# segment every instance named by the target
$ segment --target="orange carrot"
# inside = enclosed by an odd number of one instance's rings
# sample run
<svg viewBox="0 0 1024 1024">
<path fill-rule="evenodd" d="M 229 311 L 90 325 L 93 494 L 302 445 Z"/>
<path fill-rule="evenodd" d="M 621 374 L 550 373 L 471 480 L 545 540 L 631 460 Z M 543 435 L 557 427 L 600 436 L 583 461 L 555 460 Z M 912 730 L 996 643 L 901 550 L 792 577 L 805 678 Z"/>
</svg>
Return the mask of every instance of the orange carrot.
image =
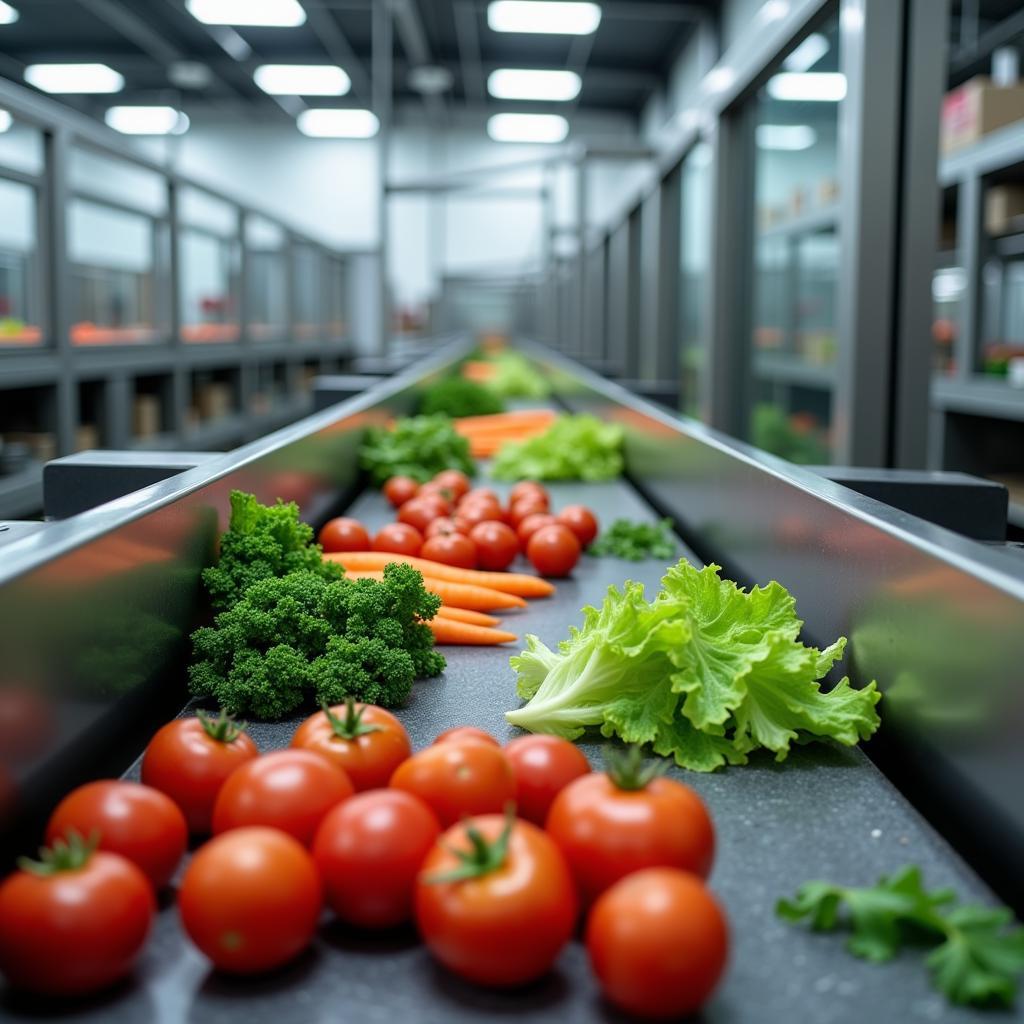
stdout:
<svg viewBox="0 0 1024 1024">
<path fill-rule="evenodd" d="M 443 603 L 448 606 L 476 611 L 487 611 L 504 608 L 524 607 L 527 603 L 520 597 L 481 586 L 438 579 L 424 575 L 424 586 L 430 592 L 440 597 Z M 383 571 L 356 571 L 346 570 L 346 577 L 352 579 L 374 579 L 380 582 L 383 578 Z"/>
<path fill-rule="evenodd" d="M 499 626 L 501 621 L 498 617 L 467 609 L 456 608 L 442 605 L 437 614 L 442 617 L 479 626 L 494 627 Z"/>
<path fill-rule="evenodd" d="M 436 645 L 495 645 L 517 641 L 518 637 L 510 632 L 457 621 L 442 617 L 437 617 L 425 623 L 433 633 Z"/>
<path fill-rule="evenodd" d="M 533 426 L 540 422 L 550 422 L 557 418 L 557 413 L 550 409 L 528 409 L 494 414 L 460 417 L 455 420 L 455 426 L 460 429 L 467 430 L 501 430 L 516 429 L 524 425 Z"/>
<path fill-rule="evenodd" d="M 325 554 L 324 559 L 341 563 L 347 571 L 380 571 L 390 562 L 400 562 L 411 565 L 427 576 L 456 583 L 471 584 L 522 597 L 532 598 L 550 596 L 556 588 L 548 581 L 536 576 L 505 572 L 463 569 L 416 557 L 384 552 L 362 552 L 334 552 Z"/>
</svg>

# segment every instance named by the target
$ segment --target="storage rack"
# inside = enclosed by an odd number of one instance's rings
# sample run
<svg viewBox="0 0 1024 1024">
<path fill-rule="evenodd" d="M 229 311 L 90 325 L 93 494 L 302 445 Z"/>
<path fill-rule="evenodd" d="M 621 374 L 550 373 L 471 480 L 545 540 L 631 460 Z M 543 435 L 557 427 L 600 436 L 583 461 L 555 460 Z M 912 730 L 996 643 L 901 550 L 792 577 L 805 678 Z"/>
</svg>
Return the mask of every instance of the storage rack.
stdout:
<svg viewBox="0 0 1024 1024">
<path fill-rule="evenodd" d="M 1024 831 L 1017 794 L 1022 755 L 1014 728 L 1024 710 L 1015 680 L 1023 643 L 1024 585 L 1007 575 L 996 551 L 915 519 L 706 429 L 687 425 L 551 352 L 531 346 L 526 351 L 557 388 L 556 400 L 625 425 L 628 481 L 555 486 L 555 500 L 587 500 L 603 517 L 674 515 L 693 559 L 719 558 L 727 574 L 745 583 L 777 577 L 793 591 L 815 643 L 844 632 L 852 637 L 851 669 L 858 683 L 874 671 L 893 706 L 883 712 L 883 738 L 899 754 L 890 764 L 916 767 L 925 780 L 902 796 L 863 753 L 816 745 L 795 749 L 783 766 L 759 757 L 746 767 L 684 778 L 705 797 L 717 822 L 718 854 L 711 882 L 734 922 L 730 972 L 706 1017 L 745 1020 L 754 1005 L 760 1021 L 904 1019 L 918 1013 L 953 1022 L 987 1020 L 988 1014 L 944 1005 L 914 955 L 881 968 L 850 957 L 841 938 L 784 925 L 773 917 L 773 901 L 812 876 L 865 884 L 907 862 L 920 863 L 930 886 L 952 886 L 967 900 L 989 902 L 988 881 L 1020 905 L 1019 867 Z M 47 751 L 19 775 L 25 835 L 56 797 L 94 770 L 133 773 L 131 762 L 153 727 L 183 706 L 183 637 L 202 609 L 197 573 L 210 560 L 231 487 L 244 487 L 265 501 L 294 496 L 314 523 L 345 508 L 375 524 L 388 516 L 379 493 L 361 492 L 353 453 L 367 421 L 408 412 L 422 383 L 449 369 L 472 349 L 465 339 L 368 392 L 141 492 L 48 527 L 8 546 L 0 571 L 0 646 L 17 654 L 22 677 L 59 701 L 58 732 Z M 168 1019 L 303 1020 L 342 1000 L 354 1019 L 400 1015 L 411 1022 L 486 1021 L 517 1012 L 534 1021 L 607 1021 L 579 942 L 568 947 L 555 974 L 526 990 L 484 993 L 434 968 L 412 934 L 373 938 L 327 925 L 309 955 L 268 978 L 241 983 L 220 979 L 185 941 L 172 905 L 164 909 L 135 979 L 101 1000 L 74 1007 L 75 1020 L 113 1024 L 155 1014 Z M 476 724 L 503 738 L 511 733 L 501 713 L 515 702 L 507 649 L 451 649 L 445 676 L 418 684 L 409 705 L 399 713 L 418 748 L 452 724 Z M 553 644 L 610 583 L 632 577 L 654 587 L 663 566 L 584 558 L 572 578 L 559 582 L 557 597 L 524 611 L 515 624 Z M 112 629 L 118 635 L 117 667 L 139 669 L 129 687 L 90 687 L 79 672 Z M 962 820 L 948 834 L 979 867 L 976 875 L 911 805 L 927 793 Z M 251 733 L 264 750 L 286 743 L 294 722 L 255 724 Z M 986 697 L 983 716 L 959 723 L 948 714 L 954 697 Z M 952 692 L 956 665 L 939 672 L 945 653 L 969 650 L 975 671 Z M 9 1021 L 36 1019 L 37 1007 L 0 995 L 0 1010 Z M 897 706 L 897 687 L 915 673 L 924 698 Z M 988 644 L 978 651 L 978 601 L 984 602 Z M 127 607 L 148 628 L 125 629 Z M 33 616 L 58 601 L 66 615 Z M 587 743 L 584 750 L 596 764 L 600 747 Z M 902 618 L 887 617 L 894 600 Z"/>
<path fill-rule="evenodd" d="M 981 353 L 984 337 L 1002 328 L 1005 296 L 998 297 L 997 308 L 986 308 L 985 267 L 1001 268 L 1024 251 L 1024 232 L 990 238 L 984 222 L 985 193 L 993 177 L 1009 171 L 1024 185 L 1024 122 L 1016 122 L 989 134 L 974 145 L 945 157 L 940 164 L 940 182 L 956 212 L 956 242 L 952 260 L 963 271 L 964 283 L 953 353 L 952 373 L 936 375 L 932 383 L 933 418 L 930 456 L 932 465 L 1003 477 L 1011 486 L 1012 518 L 1024 524 L 1024 469 L 1018 456 L 1024 445 L 1024 388 L 1014 387 L 1006 380 L 983 372 Z"/>
<path fill-rule="evenodd" d="M 340 252 L 244 204 L 181 175 L 131 148 L 123 136 L 15 84 L 0 80 L 0 105 L 20 124 L 40 134 L 43 161 L 33 172 L 0 165 L 0 181 L 26 191 L 35 203 L 35 254 L 29 268 L 36 309 L 46 310 L 38 345 L 0 345 L 0 402 L 53 444 L 28 465 L 0 478 L 0 519 L 24 517 L 40 510 L 42 461 L 84 447 L 225 450 L 302 416 L 313 407 L 309 387 L 313 375 L 345 368 L 358 338 L 373 336 L 367 327 L 369 280 L 377 272 L 373 252 Z M 81 200 L 100 210 L 126 215 L 145 225 L 153 240 L 152 336 L 144 344 L 73 344 L 74 301 L 71 256 L 68 250 L 69 211 Z M 182 308 L 182 240 L 185 232 L 211 234 L 193 219 L 186 227 L 180 206 L 191 195 L 219 204 L 227 212 L 231 230 L 225 241 L 235 262 L 229 283 L 234 302 L 222 340 L 189 344 Z M 249 227 L 255 221 L 271 223 L 283 236 L 279 271 L 284 283 L 284 321 L 277 332 L 255 338 Z M 70 163 L 78 153 L 153 180 L 160 197 L 150 209 L 130 189 L 118 197 L 105 188 L 73 180 Z M 157 399 L 159 425 L 138 437 L 132 425 L 134 400 L 140 393 Z M 190 411 L 207 382 L 214 383 L 223 407 L 198 422 Z M 311 310 L 298 308 L 298 274 L 318 276 Z M 307 323 L 300 331 L 299 312 Z"/>
</svg>

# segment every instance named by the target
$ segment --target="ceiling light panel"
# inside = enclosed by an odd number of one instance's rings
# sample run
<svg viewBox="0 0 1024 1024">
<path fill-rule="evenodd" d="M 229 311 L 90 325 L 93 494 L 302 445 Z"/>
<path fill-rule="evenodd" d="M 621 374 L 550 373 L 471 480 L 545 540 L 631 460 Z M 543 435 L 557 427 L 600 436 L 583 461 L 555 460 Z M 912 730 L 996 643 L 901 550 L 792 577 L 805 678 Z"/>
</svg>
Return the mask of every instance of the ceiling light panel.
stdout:
<svg viewBox="0 0 1024 1024">
<path fill-rule="evenodd" d="M 306 14 L 298 0 L 187 0 L 187 9 L 196 19 L 206 24 L 215 24 L 241 26 L 296 27 L 306 23 Z"/>
<path fill-rule="evenodd" d="M 582 2 L 557 2 L 553 0 L 492 0 L 488 7 L 488 24 L 491 30 L 498 32 L 588 35 L 595 32 L 601 20 L 601 9 L 596 3 Z"/>
<path fill-rule="evenodd" d="M 8 132 L 11 128 L 13 124 L 13 118 L 9 111 L 5 110 L 0 110 L 0 134 Z"/>
<path fill-rule="evenodd" d="M 374 137 L 379 129 L 379 120 L 375 114 L 366 109 L 310 109 L 302 112 L 297 119 L 298 128 L 305 135 L 317 138 L 337 138 L 364 139 Z"/>
<path fill-rule="evenodd" d="M 807 72 L 827 54 L 830 48 L 828 40 L 823 34 L 814 33 L 802 41 L 783 61 L 783 68 L 787 71 L 800 73 Z"/>
<path fill-rule="evenodd" d="M 801 151 L 811 148 L 817 140 L 817 134 L 811 126 L 798 124 L 793 125 L 783 124 L 759 124 L 756 129 L 756 141 L 758 148 L 766 150 L 791 151 Z"/>
<path fill-rule="evenodd" d="M 493 71 L 488 78 L 488 92 L 497 99 L 551 101 L 555 102 L 572 100 L 579 94 L 581 87 L 581 78 L 577 73 L 567 70 L 537 70 L 505 68 Z"/>
<path fill-rule="evenodd" d="M 790 101 L 825 102 L 839 102 L 845 97 L 847 86 L 845 75 L 837 72 L 812 72 L 804 73 L 782 72 L 769 79 L 767 89 L 769 96 L 777 100 Z"/>
<path fill-rule="evenodd" d="M 28 83 L 45 92 L 57 94 L 103 94 L 120 92 L 124 87 L 124 79 L 122 75 L 105 64 L 95 63 L 41 64 L 30 65 L 25 69 L 24 76 Z"/>
<path fill-rule="evenodd" d="M 261 89 L 271 95 L 338 96 L 346 95 L 351 89 L 351 78 L 341 67 L 330 65 L 297 65 L 270 64 L 258 66 L 254 73 L 254 80 Z"/>
<path fill-rule="evenodd" d="M 0 25 L 6 25 L 15 23 L 20 17 L 18 10 L 9 4 L 0 0 Z"/>
<path fill-rule="evenodd" d="M 561 142 L 567 137 L 569 130 L 568 121 L 560 115 L 503 113 L 490 116 L 487 125 L 488 135 L 494 140 L 499 142 L 542 143 L 548 144 Z"/>
<path fill-rule="evenodd" d="M 179 135 L 187 131 L 190 122 L 185 114 L 173 107 L 167 106 L 115 106 L 108 109 L 105 114 L 105 121 L 108 126 L 124 134 L 139 135 Z"/>
</svg>

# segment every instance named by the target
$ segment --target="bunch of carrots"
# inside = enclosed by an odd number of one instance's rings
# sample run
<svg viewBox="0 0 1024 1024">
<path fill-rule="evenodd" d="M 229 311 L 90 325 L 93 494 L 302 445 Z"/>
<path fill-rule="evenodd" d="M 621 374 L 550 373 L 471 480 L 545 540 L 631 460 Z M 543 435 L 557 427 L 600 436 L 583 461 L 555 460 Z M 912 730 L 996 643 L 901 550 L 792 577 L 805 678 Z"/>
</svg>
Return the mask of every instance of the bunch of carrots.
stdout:
<svg viewBox="0 0 1024 1024">
<path fill-rule="evenodd" d="M 382 579 L 384 566 L 395 561 L 411 565 L 423 574 L 425 588 L 441 598 L 442 606 L 435 618 L 427 622 L 438 645 L 495 645 L 518 641 L 517 635 L 500 628 L 501 620 L 489 612 L 526 607 L 526 599 L 547 597 L 554 593 L 554 585 L 536 576 L 506 572 L 492 572 L 460 568 L 415 557 L 388 552 L 354 551 L 325 553 L 323 559 L 343 565 L 348 579 Z"/>
<path fill-rule="evenodd" d="M 475 458 L 489 458 L 496 455 L 501 446 L 508 442 L 521 442 L 544 433 L 550 428 L 557 416 L 556 412 L 550 409 L 530 409 L 487 415 L 459 418 L 454 421 L 455 430 L 470 442 L 471 455 Z"/>
</svg>

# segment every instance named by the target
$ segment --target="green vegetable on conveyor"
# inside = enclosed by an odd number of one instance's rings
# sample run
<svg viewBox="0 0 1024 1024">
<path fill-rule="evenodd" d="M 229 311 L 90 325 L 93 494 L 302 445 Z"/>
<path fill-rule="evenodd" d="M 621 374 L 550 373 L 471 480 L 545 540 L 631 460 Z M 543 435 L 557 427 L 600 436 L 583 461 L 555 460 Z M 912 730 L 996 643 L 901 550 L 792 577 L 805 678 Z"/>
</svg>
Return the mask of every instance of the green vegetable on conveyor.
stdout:
<svg viewBox="0 0 1024 1024">
<path fill-rule="evenodd" d="M 622 453 L 623 431 L 619 425 L 606 423 L 589 414 L 560 416 L 544 434 L 522 442 L 511 442 L 501 448 L 494 463 L 493 476 L 500 480 L 530 479 L 535 480 L 569 480 L 602 481 L 620 477 L 624 466 Z"/>
<path fill-rule="evenodd" d="M 880 724 L 875 705 L 881 697 L 874 682 L 857 691 L 845 678 L 826 693 L 819 683 L 844 652 L 845 637 L 823 651 L 802 644 L 794 598 L 776 581 L 748 592 L 720 577 L 714 564 L 699 570 L 683 560 L 666 572 L 659 595 L 647 601 L 642 584 L 627 582 L 621 591 L 611 586 L 601 608 L 584 607 L 584 623 L 552 652 L 534 635 L 527 635 L 527 649 L 510 659 L 525 706 L 505 714 L 510 724 L 575 740 L 591 727 L 629 743 L 650 743 L 658 754 L 673 756 L 680 767 L 710 772 L 725 764 L 745 764 L 751 752 L 764 747 L 784 761 L 794 740 L 831 739 L 849 747 L 871 736 Z"/>
<path fill-rule="evenodd" d="M 432 385 L 424 391 L 420 401 L 419 411 L 421 415 L 443 414 L 455 418 L 467 416 L 490 415 L 503 412 L 506 406 L 500 397 L 481 385 L 460 377 L 450 377 Z"/>
<path fill-rule="evenodd" d="M 539 399 L 547 397 L 551 390 L 547 381 L 535 368 L 528 358 L 518 352 L 508 350 L 484 358 L 493 368 L 493 373 L 486 379 L 481 382 L 490 392 L 502 398 L 528 398 Z"/>
<path fill-rule="evenodd" d="M 359 451 L 360 465 L 369 471 L 375 483 L 379 486 L 392 476 L 408 476 L 420 482 L 426 482 L 444 469 L 458 469 L 470 476 L 475 475 L 475 465 L 470 454 L 469 442 L 458 434 L 448 415 L 427 415 L 399 419 L 391 429 L 371 427 Z"/>
<path fill-rule="evenodd" d="M 189 670 L 190 691 L 197 697 L 211 697 L 229 714 L 276 720 L 310 700 L 335 705 L 349 698 L 390 708 L 405 702 L 415 678 L 440 675 L 446 660 L 434 648 L 433 634 L 423 622 L 435 616 L 441 600 L 424 589 L 422 574 L 408 565 L 393 563 L 385 567 L 382 581 L 341 579 L 331 583 L 311 571 L 294 572 L 280 578 L 263 579 L 249 587 L 239 601 L 217 616 L 213 627 L 202 627 L 193 634 L 195 661 Z"/>
<path fill-rule="evenodd" d="M 228 530 L 221 537 L 218 565 L 204 570 L 202 576 L 215 611 L 225 610 L 240 600 L 247 588 L 258 581 L 300 570 L 309 571 L 328 581 L 340 579 L 344 573 L 338 565 L 322 561 L 322 549 L 315 542 L 312 527 L 300 521 L 298 505 L 279 501 L 270 507 L 260 504 L 254 495 L 235 490 L 230 495 L 231 512 Z"/>
<path fill-rule="evenodd" d="M 934 985 L 950 1002 L 985 1007 L 1010 1007 L 1015 1000 L 1018 978 L 1024 971 L 1024 928 L 1014 925 L 1010 909 L 957 904 L 952 890 L 925 890 L 919 866 L 905 866 L 889 878 L 883 876 L 873 888 L 844 887 L 820 881 L 808 882 L 799 888 L 794 900 L 780 900 L 776 907 L 778 915 L 791 923 L 807 919 L 816 931 L 832 931 L 842 925 L 852 932 L 846 946 L 851 954 L 880 964 L 894 958 L 908 940 L 919 946 L 923 937 L 931 949 L 925 960 Z"/>
<path fill-rule="evenodd" d="M 641 561 L 647 559 L 670 559 L 676 554 L 677 548 L 672 535 L 673 521 L 667 518 L 654 523 L 646 522 L 634 522 L 620 517 L 614 521 L 610 527 L 603 531 L 597 539 L 588 549 L 587 554 L 599 557 L 615 557 L 633 561 Z"/>
</svg>

